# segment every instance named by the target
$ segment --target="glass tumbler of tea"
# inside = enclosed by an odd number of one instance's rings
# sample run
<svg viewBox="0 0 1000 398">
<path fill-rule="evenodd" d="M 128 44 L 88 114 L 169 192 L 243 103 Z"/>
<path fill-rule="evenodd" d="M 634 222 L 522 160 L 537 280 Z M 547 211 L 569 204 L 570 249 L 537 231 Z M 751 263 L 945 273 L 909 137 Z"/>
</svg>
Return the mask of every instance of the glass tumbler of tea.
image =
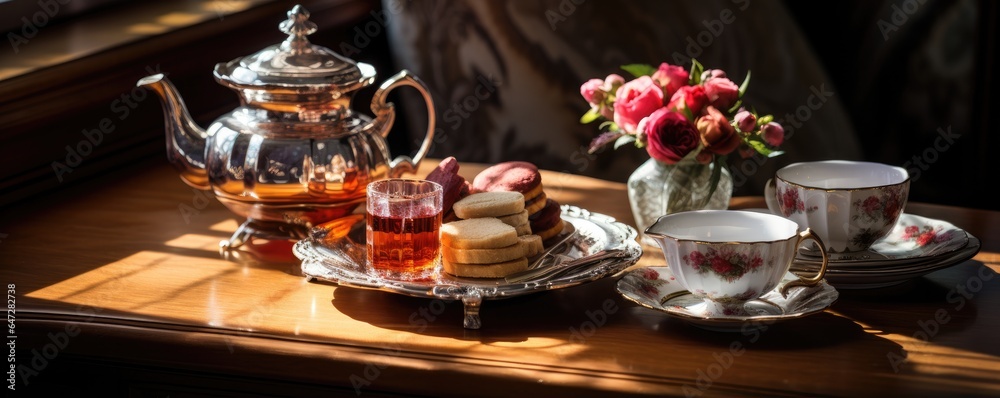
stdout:
<svg viewBox="0 0 1000 398">
<path fill-rule="evenodd" d="M 431 279 L 437 265 L 440 245 L 439 231 L 442 221 L 443 189 L 440 184 L 430 181 L 414 179 L 386 179 L 370 183 L 367 187 L 367 217 L 366 234 L 368 267 L 381 278 L 406 281 L 418 281 Z"/>
</svg>

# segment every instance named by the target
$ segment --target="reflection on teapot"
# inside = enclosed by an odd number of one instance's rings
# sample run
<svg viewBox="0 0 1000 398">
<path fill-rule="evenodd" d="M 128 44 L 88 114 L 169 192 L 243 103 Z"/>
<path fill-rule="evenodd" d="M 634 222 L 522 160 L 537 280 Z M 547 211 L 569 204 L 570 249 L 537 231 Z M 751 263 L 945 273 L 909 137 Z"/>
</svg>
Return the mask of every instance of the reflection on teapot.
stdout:
<svg viewBox="0 0 1000 398">
<path fill-rule="evenodd" d="M 313 45 L 305 38 L 317 28 L 303 7 L 296 5 L 287 14 L 289 18 L 278 26 L 289 37 L 281 43 L 267 47 L 254 54 L 216 65 L 213 72 L 216 82 L 236 90 L 242 105 L 216 119 L 206 130 L 193 121 L 173 84 L 162 74 L 147 76 L 137 81 L 137 86 L 148 86 L 160 96 L 164 110 L 168 159 L 178 170 L 183 181 L 196 188 L 213 191 L 217 199 L 232 211 L 246 220 L 228 241 L 222 242 L 223 248 L 236 248 L 254 236 L 272 238 L 302 238 L 311 227 L 352 213 L 366 199 L 366 187 L 369 182 L 414 172 L 430 147 L 435 126 L 434 106 L 426 87 L 418 78 L 404 70 L 386 80 L 375 92 L 371 105 L 375 118 L 352 111 L 351 100 L 356 91 L 374 82 L 377 74 L 371 65 L 354 62 L 324 47 Z M 385 102 L 388 92 L 399 86 L 412 86 L 421 93 L 427 105 L 428 127 L 423 143 L 413 158 L 406 156 L 391 159 L 386 140 L 395 118 L 393 104 Z"/>
</svg>

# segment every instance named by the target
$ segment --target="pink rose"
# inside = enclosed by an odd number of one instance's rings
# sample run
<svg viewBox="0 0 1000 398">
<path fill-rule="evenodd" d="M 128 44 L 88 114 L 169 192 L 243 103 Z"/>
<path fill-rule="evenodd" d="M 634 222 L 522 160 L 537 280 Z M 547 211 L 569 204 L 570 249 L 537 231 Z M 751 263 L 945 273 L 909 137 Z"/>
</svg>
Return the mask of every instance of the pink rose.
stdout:
<svg viewBox="0 0 1000 398">
<path fill-rule="evenodd" d="M 634 134 L 639 121 L 663 106 L 663 92 L 649 76 L 642 76 L 626 83 L 617 89 L 614 107 L 614 122 L 622 129 L 629 133 Z"/>
<path fill-rule="evenodd" d="M 600 105 L 606 97 L 606 93 L 603 89 L 604 81 L 600 79 L 590 79 L 581 86 L 580 92 L 584 99 L 590 104 L 595 107 Z"/>
<path fill-rule="evenodd" d="M 739 98 L 739 87 L 729 79 L 722 77 L 720 78 L 713 78 L 703 82 L 704 87 L 709 103 L 717 108 L 728 109 L 732 107 Z"/>
<path fill-rule="evenodd" d="M 644 123 L 644 130 L 647 140 L 646 149 L 650 156 L 659 161 L 669 164 L 675 164 L 699 146 L 699 134 L 695 127 L 684 115 L 661 107 L 650 115 Z"/>
<path fill-rule="evenodd" d="M 779 146 L 783 143 L 784 135 L 785 134 L 782 126 L 775 122 L 770 122 L 761 127 L 761 133 L 765 142 L 775 147 Z"/>
<path fill-rule="evenodd" d="M 667 108 L 676 111 L 681 111 L 681 107 L 684 106 L 689 109 L 692 115 L 696 116 L 700 115 L 703 109 L 708 103 L 708 99 L 703 86 L 684 86 L 677 90 L 670 99 Z"/>
<path fill-rule="evenodd" d="M 741 132 L 753 132 L 756 128 L 756 118 L 753 114 L 748 111 L 742 109 L 734 116 L 734 120 L 739 128 Z"/>
<path fill-rule="evenodd" d="M 714 107 L 708 105 L 705 115 L 697 119 L 695 123 L 697 129 L 701 135 L 701 141 L 704 146 L 704 151 L 717 154 L 724 155 L 729 153 L 736 149 L 742 141 L 729 121 L 723 114 Z"/>
<path fill-rule="evenodd" d="M 702 72 L 701 79 L 703 83 L 711 79 L 718 78 L 726 78 L 727 76 L 723 70 L 719 69 L 710 69 Z"/>
<path fill-rule="evenodd" d="M 661 63 L 656 72 L 652 75 L 652 79 L 663 89 L 665 98 L 670 98 L 680 88 L 688 84 L 689 78 L 689 74 L 684 68 L 666 63 Z"/>
</svg>

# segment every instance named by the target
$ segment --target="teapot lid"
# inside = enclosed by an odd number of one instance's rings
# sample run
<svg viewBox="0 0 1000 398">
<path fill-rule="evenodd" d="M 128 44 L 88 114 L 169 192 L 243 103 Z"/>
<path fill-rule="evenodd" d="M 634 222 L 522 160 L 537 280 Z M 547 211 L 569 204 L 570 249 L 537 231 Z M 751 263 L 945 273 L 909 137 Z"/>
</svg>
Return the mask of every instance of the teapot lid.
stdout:
<svg viewBox="0 0 1000 398">
<path fill-rule="evenodd" d="M 357 63 L 325 47 L 315 45 L 309 42 L 306 36 L 315 32 L 317 28 L 316 24 L 308 20 L 310 13 L 300 5 L 296 5 L 287 12 L 288 19 L 279 24 L 279 29 L 289 36 L 282 43 L 269 46 L 251 55 L 215 65 L 214 73 L 216 80 L 231 87 L 245 89 L 262 89 L 277 88 L 292 89 L 296 91 L 329 91 L 333 86 L 339 90 L 353 90 L 367 85 L 374 81 L 376 74 L 373 66 L 363 63 Z"/>
</svg>

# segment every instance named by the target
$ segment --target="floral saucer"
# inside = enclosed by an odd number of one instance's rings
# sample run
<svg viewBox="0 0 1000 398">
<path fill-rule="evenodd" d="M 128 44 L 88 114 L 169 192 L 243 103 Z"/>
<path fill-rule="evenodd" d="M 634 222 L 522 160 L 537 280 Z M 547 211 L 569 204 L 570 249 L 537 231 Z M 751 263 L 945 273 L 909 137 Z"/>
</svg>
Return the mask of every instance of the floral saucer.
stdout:
<svg viewBox="0 0 1000 398">
<path fill-rule="evenodd" d="M 834 263 L 829 264 L 825 277 L 826 281 L 841 290 L 856 289 L 871 289 L 887 287 L 901 284 L 939 270 L 960 264 L 976 255 L 982 246 L 980 240 L 970 234 L 966 233 L 969 243 L 964 247 L 953 252 L 927 258 L 925 261 L 869 268 L 855 267 L 834 268 Z M 802 263 L 798 257 L 792 264 L 792 269 L 806 273 L 815 272 L 817 265 Z"/>
<path fill-rule="evenodd" d="M 968 234 L 963 230 L 945 221 L 904 213 L 887 236 L 879 240 L 867 250 L 847 253 L 829 253 L 830 264 L 836 268 L 896 265 L 926 261 L 931 258 L 948 256 L 967 246 L 969 242 Z M 799 258 L 802 262 L 819 264 L 821 260 L 818 250 L 802 249 Z"/>
<path fill-rule="evenodd" d="M 840 296 L 835 288 L 824 281 L 813 287 L 791 288 L 786 298 L 781 295 L 780 290 L 786 284 L 800 278 L 788 271 L 776 288 L 757 299 L 749 301 L 745 306 L 746 311 L 753 315 L 708 315 L 705 303 L 685 290 L 672 274 L 667 266 L 654 266 L 638 268 L 628 272 L 616 283 L 616 289 L 623 297 L 644 307 L 663 312 L 671 316 L 682 319 L 693 325 L 707 330 L 731 332 L 741 331 L 745 332 L 758 329 L 775 322 L 799 318 L 820 312 L 831 306 Z"/>
</svg>

